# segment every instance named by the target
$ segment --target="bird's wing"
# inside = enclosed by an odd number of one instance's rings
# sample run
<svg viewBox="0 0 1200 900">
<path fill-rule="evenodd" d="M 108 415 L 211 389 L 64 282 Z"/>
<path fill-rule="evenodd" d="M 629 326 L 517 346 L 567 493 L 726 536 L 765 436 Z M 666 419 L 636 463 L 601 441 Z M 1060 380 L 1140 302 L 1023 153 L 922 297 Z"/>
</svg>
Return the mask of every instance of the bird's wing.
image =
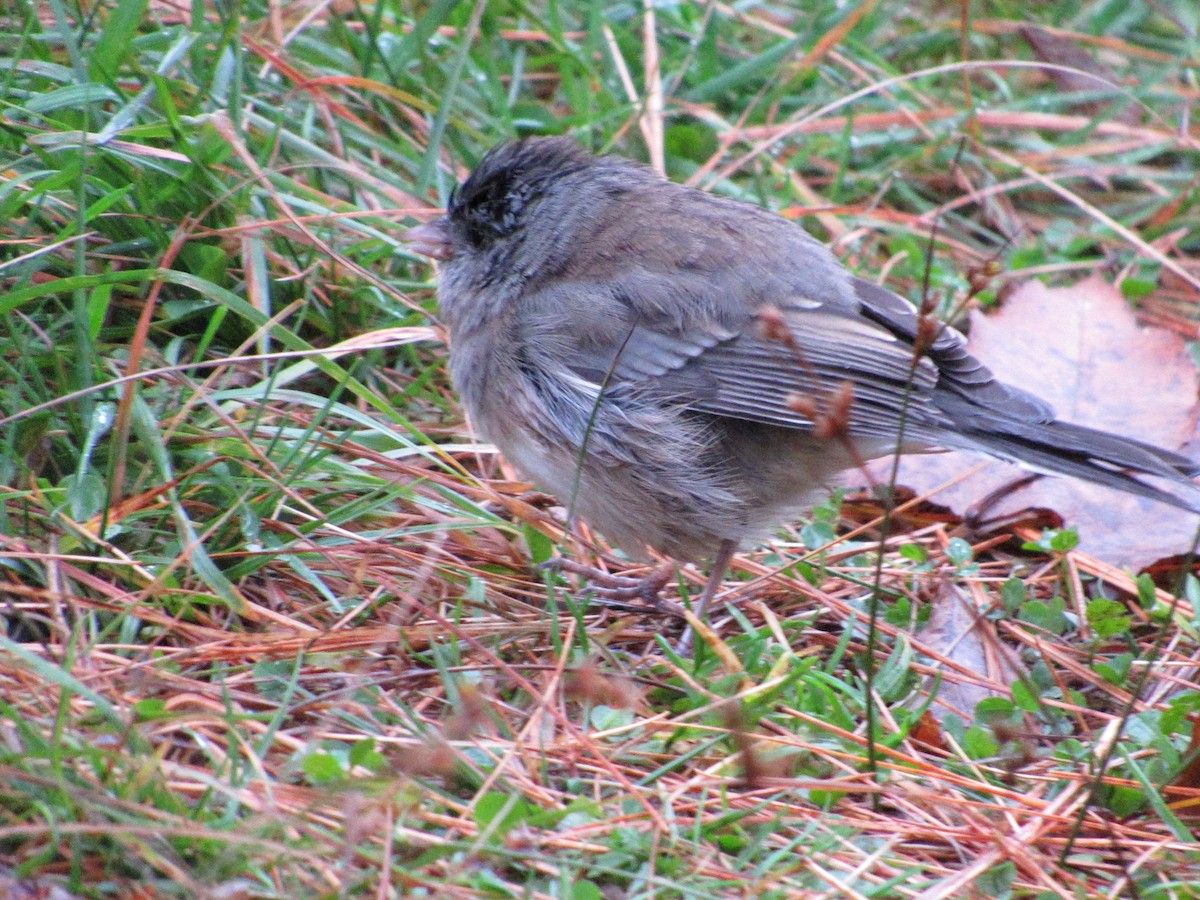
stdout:
<svg viewBox="0 0 1200 900">
<path fill-rule="evenodd" d="M 812 429 L 812 409 L 820 414 L 844 381 L 854 384 L 849 426 L 852 433 L 894 437 L 903 418 L 912 441 L 934 443 L 946 420 L 937 401 L 942 392 L 959 395 L 967 408 L 982 403 L 1025 421 L 1050 421 L 1054 411 L 1039 399 L 995 381 L 990 371 L 968 353 L 962 336 L 949 328 L 939 333 L 927 353 L 914 360 L 913 342 L 918 322 L 915 308 L 893 293 L 858 279 L 847 280 L 851 293 L 818 299 L 786 293 L 753 303 L 707 303 L 706 294 L 755 289 L 764 279 L 725 277 L 722 284 L 696 281 L 687 273 L 648 274 L 644 270 L 615 274 L 590 282 L 572 282 L 568 298 L 559 290 L 542 295 L 529 319 L 538 323 L 536 341 L 556 359 L 566 359 L 573 374 L 599 385 L 632 387 L 713 415 L 798 429 Z M 648 301 L 662 285 L 677 298 L 674 304 Z"/>
<path fill-rule="evenodd" d="M 997 416 L 1031 424 L 1051 422 L 1057 417 L 1052 405 L 1034 395 L 996 380 L 994 374 L 979 360 L 969 352 L 966 340 L 959 331 L 944 325 L 926 351 L 929 359 L 938 369 L 938 389 L 948 402 L 980 409 L 992 420 Z M 919 321 L 915 307 L 891 291 L 867 281 L 855 278 L 852 283 L 863 315 L 881 325 L 911 344 L 915 339 Z"/>
<path fill-rule="evenodd" d="M 658 380 L 658 389 L 670 393 L 677 383 L 683 389 L 702 379 L 711 389 L 689 401 L 692 408 L 717 415 L 794 428 L 812 428 L 812 415 L 826 413 L 842 383 L 854 384 L 849 426 L 853 432 L 894 436 L 903 410 L 907 405 L 913 422 L 926 422 L 932 409 L 929 401 L 937 381 L 937 371 L 928 360 L 914 360 L 911 344 L 872 322 L 798 298 L 791 302 L 767 306 L 731 338 L 718 341 Z M 616 372 L 629 372 L 618 358 Z M 630 343 L 641 343 L 641 334 L 636 332 Z"/>
</svg>

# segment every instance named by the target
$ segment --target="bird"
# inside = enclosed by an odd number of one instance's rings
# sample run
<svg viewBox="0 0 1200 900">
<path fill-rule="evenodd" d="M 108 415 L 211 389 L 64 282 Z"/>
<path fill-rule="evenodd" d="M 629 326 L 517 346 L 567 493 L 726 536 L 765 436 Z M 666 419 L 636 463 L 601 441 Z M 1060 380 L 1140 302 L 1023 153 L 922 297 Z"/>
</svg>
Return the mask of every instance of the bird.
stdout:
<svg viewBox="0 0 1200 900">
<path fill-rule="evenodd" d="M 804 511 L 845 470 L 893 452 L 976 451 L 1045 473 L 1072 476 L 1200 513 L 1200 465 L 1177 452 L 1057 419 L 1053 406 L 1031 393 L 999 381 L 968 349 L 964 336 L 886 288 L 855 275 L 802 226 L 756 205 L 672 182 L 644 164 L 616 155 L 595 155 L 567 136 L 504 141 L 488 151 L 450 197 L 445 215 L 403 234 L 414 252 L 436 259 L 438 310 L 450 333 L 449 374 L 472 424 L 524 477 L 548 491 L 610 542 L 638 559 L 651 550 L 679 562 L 711 563 L 710 574 L 693 611 L 703 619 L 738 548 L 757 542 Z"/>
</svg>

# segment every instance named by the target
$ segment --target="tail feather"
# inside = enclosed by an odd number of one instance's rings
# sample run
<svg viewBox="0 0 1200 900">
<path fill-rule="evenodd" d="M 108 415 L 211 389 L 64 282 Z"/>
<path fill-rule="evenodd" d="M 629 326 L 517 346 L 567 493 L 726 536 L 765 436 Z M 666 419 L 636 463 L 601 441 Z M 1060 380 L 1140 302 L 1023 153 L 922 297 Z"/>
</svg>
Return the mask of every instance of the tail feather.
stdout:
<svg viewBox="0 0 1200 900">
<path fill-rule="evenodd" d="M 1065 422 L 1030 423 L 1004 420 L 991 422 L 987 430 L 965 428 L 956 436 L 969 442 L 969 447 L 1049 473 L 1074 476 L 1134 494 L 1151 498 L 1189 511 L 1200 512 L 1200 488 L 1190 479 L 1200 476 L 1200 464 L 1178 453 L 1135 440 Z M 1133 472 L 1148 475 L 1169 481 L 1169 489 L 1163 489 L 1141 480 Z"/>
</svg>

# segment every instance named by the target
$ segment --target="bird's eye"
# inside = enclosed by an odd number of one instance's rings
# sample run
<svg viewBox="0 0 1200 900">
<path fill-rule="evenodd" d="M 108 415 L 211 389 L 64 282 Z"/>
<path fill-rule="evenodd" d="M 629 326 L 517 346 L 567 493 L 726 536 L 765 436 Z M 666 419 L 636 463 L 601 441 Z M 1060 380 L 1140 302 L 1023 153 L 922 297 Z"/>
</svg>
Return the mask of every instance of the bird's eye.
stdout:
<svg viewBox="0 0 1200 900">
<path fill-rule="evenodd" d="M 469 181 L 451 196 L 450 217 L 462 225 L 467 239 L 474 247 L 481 248 L 516 231 L 520 225 L 523 213 L 530 200 L 530 187 L 517 182 L 510 172 L 499 172 L 487 179 L 474 184 Z"/>
</svg>

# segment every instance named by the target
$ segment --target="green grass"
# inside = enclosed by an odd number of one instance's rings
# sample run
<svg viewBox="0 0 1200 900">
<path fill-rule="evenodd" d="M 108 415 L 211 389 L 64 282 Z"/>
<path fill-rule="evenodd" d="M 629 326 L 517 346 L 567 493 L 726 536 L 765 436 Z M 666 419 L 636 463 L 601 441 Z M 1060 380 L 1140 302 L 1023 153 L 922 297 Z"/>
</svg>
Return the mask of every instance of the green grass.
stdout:
<svg viewBox="0 0 1200 900">
<path fill-rule="evenodd" d="M 1144 315 L 1194 333 L 1200 241 L 1195 106 L 1200 16 L 1185 4 L 998 2 L 973 6 L 964 25 L 958 4 L 660 4 L 648 44 L 643 4 L 397 3 L 208 4 L 13 2 L 0 15 L 0 615 L 0 892 L 54 885 L 79 897 L 597 897 L 1195 897 L 1200 855 L 1172 781 L 1185 758 L 1196 712 L 1197 582 L 1181 597 L 1095 570 L 1064 540 L 1029 549 L 968 543 L 958 526 L 921 507 L 881 546 L 869 503 L 830 504 L 737 564 L 740 604 L 721 613 L 691 660 L 670 654 L 673 623 L 606 614 L 569 580 L 547 582 L 532 567 L 559 551 L 586 561 L 595 549 L 569 539 L 553 503 L 528 494 L 469 433 L 446 377 L 430 266 L 405 252 L 398 232 L 437 207 L 491 144 L 520 134 L 569 133 L 591 147 L 661 161 L 670 177 L 776 209 L 834 243 L 848 266 L 917 299 L 925 282 L 947 316 L 996 299 L 1027 276 L 1066 284 L 1094 271 L 1122 279 Z M 980 605 L 987 630 L 1026 670 L 1016 681 L 944 661 L 919 629 L 948 583 Z M 1116 85 L 1110 95 L 1072 96 L 1035 65 L 1019 29 L 1034 16 L 1096 54 Z M 965 683 L 987 697 L 946 717 L 930 694 Z M 868 702 L 866 622 L 875 597 L 880 613 L 873 703 Z M 874 704 L 877 772 L 868 771 L 865 717 Z M 677 587 L 694 595 L 701 574 L 687 569 Z"/>
</svg>

